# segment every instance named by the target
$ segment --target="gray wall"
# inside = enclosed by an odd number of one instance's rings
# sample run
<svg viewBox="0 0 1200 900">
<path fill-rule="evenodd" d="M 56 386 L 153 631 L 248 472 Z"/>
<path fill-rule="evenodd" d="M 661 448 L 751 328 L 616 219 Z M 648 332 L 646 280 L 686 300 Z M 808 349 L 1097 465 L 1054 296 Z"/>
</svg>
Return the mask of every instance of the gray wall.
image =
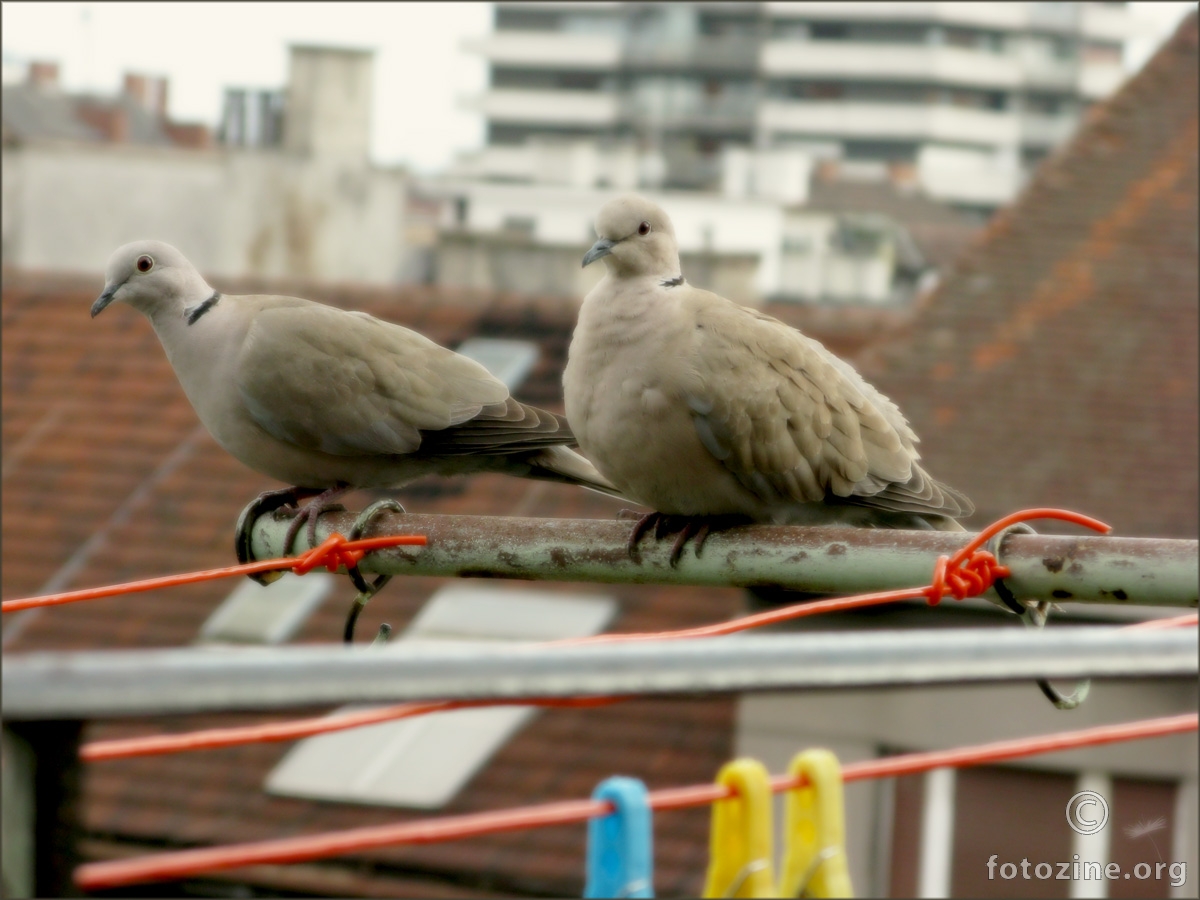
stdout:
<svg viewBox="0 0 1200 900">
<path fill-rule="evenodd" d="M 405 253 L 403 236 L 406 177 L 400 170 L 380 170 L 362 162 L 289 155 L 273 150 L 200 150 L 41 142 L 6 148 L 0 156 L 0 176 L 3 180 L 2 246 L 3 264 L 28 269 L 101 274 L 114 248 L 133 239 L 155 238 L 177 245 L 205 274 L 233 277 L 299 276 L 344 281 L 387 283 L 398 281 Z"/>
</svg>

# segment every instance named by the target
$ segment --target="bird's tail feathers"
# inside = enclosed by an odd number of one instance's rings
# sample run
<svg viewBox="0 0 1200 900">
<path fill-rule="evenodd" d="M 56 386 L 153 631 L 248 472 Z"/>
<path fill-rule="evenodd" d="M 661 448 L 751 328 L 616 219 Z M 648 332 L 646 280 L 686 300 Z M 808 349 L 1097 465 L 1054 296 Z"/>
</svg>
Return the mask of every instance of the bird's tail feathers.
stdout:
<svg viewBox="0 0 1200 900">
<path fill-rule="evenodd" d="M 526 477 L 537 479 L 578 485 L 611 496 L 627 500 L 615 485 L 608 481 L 584 456 L 561 444 L 548 447 L 529 454 L 524 454 L 519 458 L 531 467 Z"/>
</svg>

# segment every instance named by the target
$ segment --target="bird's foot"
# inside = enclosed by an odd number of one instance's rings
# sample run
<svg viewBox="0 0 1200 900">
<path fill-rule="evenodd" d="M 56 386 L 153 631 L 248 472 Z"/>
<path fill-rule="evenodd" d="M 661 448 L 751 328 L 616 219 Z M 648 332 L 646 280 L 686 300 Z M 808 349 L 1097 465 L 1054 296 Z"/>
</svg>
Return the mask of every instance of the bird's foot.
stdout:
<svg viewBox="0 0 1200 900">
<path fill-rule="evenodd" d="M 642 537 L 653 527 L 655 540 L 659 541 L 667 534 L 678 532 L 669 555 L 669 564 L 673 569 L 677 566 L 688 540 L 692 539 L 696 557 L 700 556 L 704 544 L 712 530 L 720 530 L 745 521 L 742 517 L 726 516 L 678 516 L 652 512 L 641 517 L 635 524 L 627 546 L 630 557 L 636 562 L 642 562 L 638 544 Z"/>
<path fill-rule="evenodd" d="M 296 508 L 302 499 L 319 494 L 316 490 L 300 488 L 288 488 L 264 492 L 245 507 L 239 515 L 235 529 L 235 550 L 239 564 L 247 564 L 255 561 L 252 550 L 252 529 L 255 522 L 262 516 L 286 507 Z M 265 586 L 281 577 L 282 572 L 275 571 L 252 574 L 247 577 Z M 290 546 L 290 537 L 295 534 L 291 532 L 286 546 Z"/>
<path fill-rule="evenodd" d="M 352 643 L 357 620 L 368 601 L 390 580 L 391 575 L 380 574 L 372 583 L 368 584 L 356 565 L 348 569 L 348 574 L 359 592 L 354 601 L 346 621 L 343 638 L 345 643 Z M 388 510 L 404 513 L 405 509 L 399 502 L 391 499 L 384 499 L 371 504 L 357 517 L 350 530 L 349 541 L 355 541 L 361 539 L 365 530 L 370 523 L 381 511 Z M 392 630 L 385 622 L 381 627 L 380 635 L 376 637 L 375 643 L 385 642 Z"/>
<path fill-rule="evenodd" d="M 326 512 L 345 511 L 345 507 L 339 503 L 332 502 L 349 491 L 350 487 L 344 484 L 340 484 L 319 494 L 307 503 L 292 520 L 285 534 L 283 549 L 285 555 L 290 555 L 293 542 L 301 527 L 307 524 L 306 530 L 309 550 L 317 546 L 316 533 L 317 522 L 320 516 Z"/>
</svg>

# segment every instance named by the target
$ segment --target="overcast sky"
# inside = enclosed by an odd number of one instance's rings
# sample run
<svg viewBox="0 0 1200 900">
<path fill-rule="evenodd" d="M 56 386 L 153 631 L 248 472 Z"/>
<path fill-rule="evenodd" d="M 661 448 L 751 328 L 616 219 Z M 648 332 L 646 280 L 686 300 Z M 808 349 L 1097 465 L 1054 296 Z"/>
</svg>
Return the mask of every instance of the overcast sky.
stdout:
<svg viewBox="0 0 1200 900">
<path fill-rule="evenodd" d="M 115 93 L 126 70 L 170 77 L 169 111 L 173 119 L 217 124 L 225 86 L 276 89 L 286 84 L 288 43 L 319 43 L 376 50 L 372 157 L 381 164 L 402 163 L 426 173 L 447 166 L 455 153 L 479 147 L 483 139 L 482 117 L 464 106 L 469 97 L 481 93 L 487 81 L 484 60 L 464 50 L 463 42 L 490 32 L 491 3 L 153 3 L 5 2 L 0 7 L 6 78 L 31 59 L 58 61 L 64 89 Z M 1130 3 L 1135 14 L 1147 21 L 1153 36 L 1132 42 L 1127 63 L 1136 69 L 1196 2 Z"/>
</svg>

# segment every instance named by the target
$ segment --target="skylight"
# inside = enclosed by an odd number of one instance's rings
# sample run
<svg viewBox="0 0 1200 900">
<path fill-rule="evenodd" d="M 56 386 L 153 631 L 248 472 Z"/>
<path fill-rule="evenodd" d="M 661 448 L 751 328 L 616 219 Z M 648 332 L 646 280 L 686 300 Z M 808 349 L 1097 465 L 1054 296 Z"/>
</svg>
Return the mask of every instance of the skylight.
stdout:
<svg viewBox="0 0 1200 900">
<path fill-rule="evenodd" d="M 197 643 L 231 643 L 276 644 L 286 642 L 294 635 L 330 592 L 335 580 L 333 575 L 323 572 L 312 572 L 302 578 L 288 572 L 266 588 L 246 578 L 210 616 L 201 628 L 197 639 Z"/>
<path fill-rule="evenodd" d="M 295 745 L 269 775 L 264 786 L 269 793 L 323 800 L 432 809 L 445 805 L 538 710 L 526 707 L 494 707 L 434 714 L 309 738 Z M 455 584 L 437 591 L 398 640 L 371 652 L 403 652 L 415 642 L 540 641 L 592 635 L 604 629 L 618 607 L 613 598 L 492 586 Z M 369 707 L 345 707 L 341 712 Z"/>
</svg>

